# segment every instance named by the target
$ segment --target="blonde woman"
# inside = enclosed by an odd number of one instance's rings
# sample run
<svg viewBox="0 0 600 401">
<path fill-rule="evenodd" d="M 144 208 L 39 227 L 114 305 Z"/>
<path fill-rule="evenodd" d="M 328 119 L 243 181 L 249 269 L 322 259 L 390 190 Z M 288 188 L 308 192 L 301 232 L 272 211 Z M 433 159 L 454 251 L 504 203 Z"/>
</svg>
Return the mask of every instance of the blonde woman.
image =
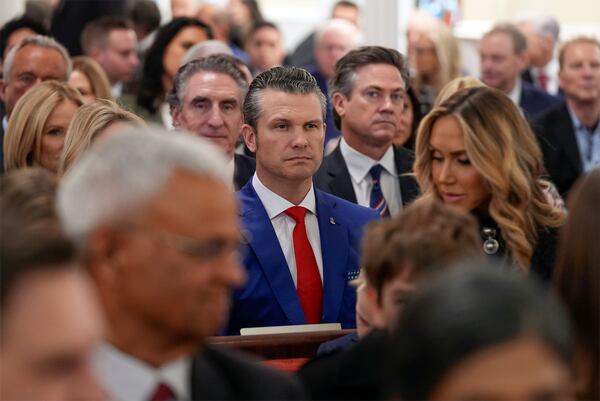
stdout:
<svg viewBox="0 0 600 401">
<path fill-rule="evenodd" d="M 83 151 L 87 149 L 93 142 L 101 137 L 105 137 L 120 129 L 123 125 L 130 124 L 143 125 L 144 121 L 136 115 L 123 109 L 114 102 L 107 100 L 98 100 L 81 107 L 76 113 L 67 131 L 58 170 L 60 175 L 64 174 Z"/>
<path fill-rule="evenodd" d="M 505 257 L 513 265 L 523 272 L 533 271 L 546 281 L 550 279 L 554 262 L 556 243 L 556 228 L 562 225 L 565 216 L 561 209 L 555 207 L 546 196 L 547 184 L 540 179 L 543 173 L 542 154 L 528 124 L 512 101 L 500 91 L 486 87 L 477 87 L 458 91 L 436 108 L 422 121 L 417 137 L 414 170 L 424 197 L 438 198 L 446 203 L 472 213 L 478 218 L 484 243 L 483 249 L 487 254 Z"/>
<path fill-rule="evenodd" d="M 414 44 L 412 65 L 415 73 L 413 84 L 422 107 L 426 108 L 423 112 L 429 111 L 438 92 L 449 82 L 460 75 L 460 55 L 458 42 L 450 28 L 440 22 L 422 28 L 416 35 L 416 40 Z"/>
<path fill-rule="evenodd" d="M 5 168 L 6 172 L 20 168 L 37 165 L 55 173 L 57 169 L 60 156 L 63 146 L 65 134 L 75 112 L 84 103 L 78 91 L 66 83 L 55 81 L 46 81 L 34 87 L 19 99 L 9 120 L 4 142 Z"/>
<path fill-rule="evenodd" d="M 105 73 L 99 64 L 92 58 L 85 56 L 77 56 L 72 59 L 73 63 L 73 69 L 69 79 L 69 83 L 80 92 L 85 103 L 89 103 L 97 99 L 113 100 L 109 81 Z"/>
<path fill-rule="evenodd" d="M 466 89 L 476 87 L 481 87 L 486 86 L 482 81 L 474 77 L 468 76 L 456 78 L 447 83 L 439 92 L 437 96 L 433 105 L 434 108 L 438 106 L 451 96 L 458 91 L 462 89 Z"/>
</svg>

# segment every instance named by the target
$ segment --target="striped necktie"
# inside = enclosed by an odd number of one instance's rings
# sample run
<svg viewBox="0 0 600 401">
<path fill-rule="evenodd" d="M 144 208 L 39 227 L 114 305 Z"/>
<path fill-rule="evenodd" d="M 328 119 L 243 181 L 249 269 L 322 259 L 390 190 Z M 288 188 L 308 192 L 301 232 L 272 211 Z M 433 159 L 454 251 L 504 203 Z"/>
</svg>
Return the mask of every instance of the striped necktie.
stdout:
<svg viewBox="0 0 600 401">
<path fill-rule="evenodd" d="M 381 164 L 376 164 L 370 169 L 370 173 L 372 178 L 372 187 L 370 199 L 370 208 L 377 210 L 381 217 L 389 217 L 390 215 L 388 207 L 381 188 L 380 180 L 382 168 Z"/>
</svg>

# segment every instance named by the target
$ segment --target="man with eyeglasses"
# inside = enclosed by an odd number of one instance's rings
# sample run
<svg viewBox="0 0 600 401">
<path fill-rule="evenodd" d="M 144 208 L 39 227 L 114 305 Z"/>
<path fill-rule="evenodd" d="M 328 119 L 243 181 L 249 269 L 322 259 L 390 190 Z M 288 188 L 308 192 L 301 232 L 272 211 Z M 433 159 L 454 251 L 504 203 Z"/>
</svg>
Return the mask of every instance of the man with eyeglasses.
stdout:
<svg viewBox="0 0 600 401">
<path fill-rule="evenodd" d="M 418 195 L 418 189 L 415 180 L 407 174 L 411 171 L 414 157 L 410 151 L 392 144 L 399 131 L 408 81 L 408 69 L 405 58 L 396 50 L 378 46 L 365 46 L 348 53 L 337 62 L 335 72 L 330 81 L 330 89 L 334 120 L 343 135 L 340 143 L 331 154 L 326 157 L 314 178 L 317 188 L 354 203 L 375 209 L 383 217 L 393 216 Z"/>
<path fill-rule="evenodd" d="M 3 141 L 4 133 L 8 125 L 8 120 L 18 100 L 30 89 L 39 83 L 48 80 L 66 81 L 71 71 L 71 62 L 67 50 L 60 44 L 50 37 L 35 35 L 24 39 L 9 51 L 3 66 L 3 78 L 0 82 L 0 98 L 4 104 L 5 112 L 0 127 L 0 145 Z M 0 173 L 4 171 L 3 152 L 2 145 L 0 148 Z"/>
<path fill-rule="evenodd" d="M 132 400 L 265 399 L 288 399 L 298 397 L 298 386 L 289 379 L 248 361 L 234 353 L 205 345 L 207 338 L 217 332 L 226 319 L 232 289 L 245 283 L 245 274 L 239 263 L 237 252 L 241 237 L 234 196 L 229 188 L 223 159 L 216 147 L 204 140 L 187 135 L 167 132 L 158 128 L 146 127 L 122 132 L 93 147 L 63 179 L 58 196 L 58 209 L 65 231 L 81 244 L 88 271 L 96 285 L 108 322 L 106 341 L 96 355 L 95 363 L 105 387 L 110 393 L 110 399 Z"/>
</svg>

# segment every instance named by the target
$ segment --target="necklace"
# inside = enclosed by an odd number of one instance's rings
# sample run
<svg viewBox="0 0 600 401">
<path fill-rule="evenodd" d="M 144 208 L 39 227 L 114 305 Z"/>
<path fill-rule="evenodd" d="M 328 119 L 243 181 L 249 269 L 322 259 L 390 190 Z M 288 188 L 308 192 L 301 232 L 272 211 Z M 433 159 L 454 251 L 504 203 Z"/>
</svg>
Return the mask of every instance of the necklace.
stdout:
<svg viewBox="0 0 600 401">
<path fill-rule="evenodd" d="M 496 254 L 499 249 L 499 242 L 495 238 L 496 234 L 496 230 L 493 228 L 483 227 L 482 234 L 485 238 L 483 245 L 483 249 L 486 254 L 491 255 Z"/>
</svg>

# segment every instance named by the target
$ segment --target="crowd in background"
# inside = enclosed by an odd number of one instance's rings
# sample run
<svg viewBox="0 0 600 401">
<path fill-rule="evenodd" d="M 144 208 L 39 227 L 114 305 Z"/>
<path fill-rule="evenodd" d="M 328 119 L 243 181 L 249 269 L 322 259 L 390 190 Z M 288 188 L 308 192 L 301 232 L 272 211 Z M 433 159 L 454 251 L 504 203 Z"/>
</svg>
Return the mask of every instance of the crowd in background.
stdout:
<svg viewBox="0 0 600 401">
<path fill-rule="evenodd" d="M 496 24 L 479 38 L 480 75 L 467 77 L 461 69 L 460 47 L 451 26 L 418 9 L 409 19 L 406 54 L 377 44 L 365 46 L 358 5 L 350 1 L 336 1 L 328 18 L 287 54 L 278 21 L 266 21 L 256 0 L 232 0 L 222 3 L 171 0 L 172 19 L 163 23 L 155 1 L 65 1 L 28 3 L 27 11 L 0 27 L 0 138 L 1 276 L 0 399 L 121 399 L 125 400 L 262 399 L 599 399 L 600 232 L 600 40 L 582 35 L 561 42 L 557 19 L 539 12 Z M 206 343 L 210 336 L 239 335 L 245 328 L 312 324 L 337 323 L 352 333 L 321 345 L 318 355 L 289 376 L 235 352 Z"/>
</svg>

